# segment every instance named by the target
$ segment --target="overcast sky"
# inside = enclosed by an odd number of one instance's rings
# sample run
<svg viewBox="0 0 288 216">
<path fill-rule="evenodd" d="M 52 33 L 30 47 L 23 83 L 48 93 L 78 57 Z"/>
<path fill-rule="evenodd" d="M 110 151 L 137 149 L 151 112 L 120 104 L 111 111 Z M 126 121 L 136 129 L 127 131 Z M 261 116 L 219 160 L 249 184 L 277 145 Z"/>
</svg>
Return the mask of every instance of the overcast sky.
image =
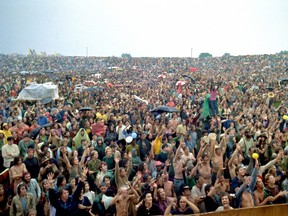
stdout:
<svg viewBox="0 0 288 216">
<path fill-rule="evenodd" d="M 0 53 L 10 54 L 15 53 L 27 54 L 29 48 L 34 48 L 36 52 L 45 51 L 49 54 L 58 53 L 65 55 L 81 55 L 86 56 L 86 47 L 88 47 L 88 56 L 119 56 L 123 53 L 128 53 L 135 57 L 151 56 L 158 57 L 191 57 L 191 47 L 193 57 L 198 57 L 201 52 L 208 52 L 215 56 L 221 56 L 225 53 L 236 55 L 274 53 L 284 50 L 288 50 L 288 0 L 200 0 L 196 1 L 192 0 L 0 0 Z"/>
</svg>

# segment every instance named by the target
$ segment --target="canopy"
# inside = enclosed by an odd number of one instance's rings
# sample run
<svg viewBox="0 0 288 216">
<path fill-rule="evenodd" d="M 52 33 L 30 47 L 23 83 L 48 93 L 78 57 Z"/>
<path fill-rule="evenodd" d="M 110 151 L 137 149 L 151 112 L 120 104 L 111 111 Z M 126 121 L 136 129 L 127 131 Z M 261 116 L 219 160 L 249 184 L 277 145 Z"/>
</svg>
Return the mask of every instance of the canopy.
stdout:
<svg viewBox="0 0 288 216">
<path fill-rule="evenodd" d="M 51 83 L 46 83 L 42 84 L 33 84 L 26 87 L 20 92 L 17 98 L 17 100 L 41 100 L 45 98 L 59 99 L 58 90 L 58 86 Z"/>
</svg>

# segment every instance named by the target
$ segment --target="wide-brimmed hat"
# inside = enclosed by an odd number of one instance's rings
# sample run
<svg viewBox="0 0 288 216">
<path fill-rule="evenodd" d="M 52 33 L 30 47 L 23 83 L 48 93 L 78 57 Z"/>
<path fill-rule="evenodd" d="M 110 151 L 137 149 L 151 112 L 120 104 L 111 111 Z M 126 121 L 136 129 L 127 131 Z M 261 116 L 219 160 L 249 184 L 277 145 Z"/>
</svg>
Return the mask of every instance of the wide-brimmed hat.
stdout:
<svg viewBox="0 0 288 216">
<path fill-rule="evenodd" d="M 133 140 L 132 136 L 128 136 L 128 138 L 127 136 L 125 140 L 127 144 L 131 143 Z"/>
<path fill-rule="evenodd" d="M 214 133 L 210 133 L 208 136 L 209 140 L 211 140 L 215 141 L 217 139 L 217 135 Z"/>
<path fill-rule="evenodd" d="M 52 161 L 52 158 L 47 158 L 43 160 L 41 164 L 41 166 L 45 165 L 46 162 L 51 161 Z"/>
<path fill-rule="evenodd" d="M 257 141 L 258 139 L 263 137 L 267 139 L 268 137 L 266 133 L 262 133 L 257 137 Z"/>
<path fill-rule="evenodd" d="M 207 136 L 205 136 L 201 138 L 202 141 L 203 139 L 205 143 L 208 144 L 209 142 L 209 137 Z"/>
<path fill-rule="evenodd" d="M 155 164 L 155 166 L 162 166 L 162 162 L 160 161 L 156 161 Z"/>
</svg>

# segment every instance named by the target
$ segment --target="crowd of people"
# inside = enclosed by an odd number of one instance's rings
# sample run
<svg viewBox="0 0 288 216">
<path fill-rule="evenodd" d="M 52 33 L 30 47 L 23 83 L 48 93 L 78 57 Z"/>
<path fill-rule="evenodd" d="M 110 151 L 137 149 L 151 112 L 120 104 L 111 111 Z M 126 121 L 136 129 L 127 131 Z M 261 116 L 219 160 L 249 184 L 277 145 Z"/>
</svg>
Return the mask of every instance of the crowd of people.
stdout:
<svg viewBox="0 0 288 216">
<path fill-rule="evenodd" d="M 273 55 L 227 56 L 216 58 L 134 58 L 43 56 L 0 55 L 0 70 L 2 77 L 0 81 L 0 173 L 0 215 L 31 216 L 95 215 L 100 216 L 115 215 L 120 216 L 171 215 L 192 214 L 283 203 L 288 203 L 288 180 L 287 176 L 288 158 L 288 55 L 277 54 Z M 17 100 L 18 93 L 32 82 L 39 83 L 52 82 L 58 86 L 59 100 Z M 86 82 L 88 86 L 77 90 L 76 86 Z"/>
</svg>

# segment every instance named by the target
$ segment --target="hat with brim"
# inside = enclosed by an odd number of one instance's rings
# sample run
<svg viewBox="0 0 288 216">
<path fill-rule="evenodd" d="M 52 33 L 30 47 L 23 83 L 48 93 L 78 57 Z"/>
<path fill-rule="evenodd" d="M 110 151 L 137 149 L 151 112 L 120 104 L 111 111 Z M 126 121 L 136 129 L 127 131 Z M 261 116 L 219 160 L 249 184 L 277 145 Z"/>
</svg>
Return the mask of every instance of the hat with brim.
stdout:
<svg viewBox="0 0 288 216">
<path fill-rule="evenodd" d="M 210 133 L 208 136 L 209 140 L 215 141 L 217 139 L 217 135 L 214 133 Z"/>
<path fill-rule="evenodd" d="M 52 158 L 46 158 L 46 159 L 42 161 L 41 166 L 45 165 L 46 162 L 51 161 L 52 161 Z"/>
<path fill-rule="evenodd" d="M 155 164 L 155 166 L 162 166 L 162 162 L 160 161 L 156 161 Z"/>
<path fill-rule="evenodd" d="M 132 136 L 128 136 L 128 138 L 127 136 L 125 140 L 127 144 L 131 143 L 133 140 Z"/>
<path fill-rule="evenodd" d="M 208 144 L 209 142 L 209 137 L 207 136 L 205 136 L 201 138 L 202 141 L 203 139 L 205 143 Z"/>
<path fill-rule="evenodd" d="M 260 138 L 264 137 L 266 140 L 268 138 L 266 133 L 261 133 L 257 138 L 257 140 Z"/>
<path fill-rule="evenodd" d="M 219 145 L 215 145 L 215 149 L 221 149 L 221 146 Z"/>
</svg>

